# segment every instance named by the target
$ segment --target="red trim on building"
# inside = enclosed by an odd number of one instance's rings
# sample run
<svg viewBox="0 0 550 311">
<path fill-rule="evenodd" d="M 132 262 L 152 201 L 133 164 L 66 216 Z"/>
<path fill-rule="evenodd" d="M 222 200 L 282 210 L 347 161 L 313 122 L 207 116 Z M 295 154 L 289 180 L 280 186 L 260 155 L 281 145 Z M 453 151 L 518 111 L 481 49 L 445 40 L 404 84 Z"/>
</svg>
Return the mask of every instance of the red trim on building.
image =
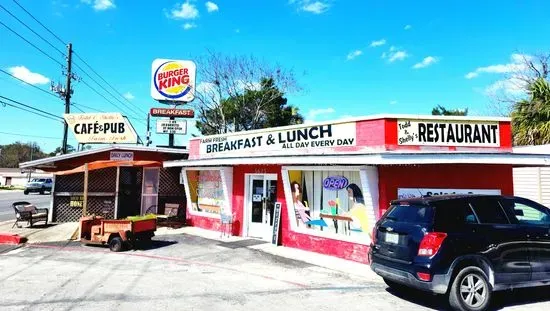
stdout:
<svg viewBox="0 0 550 311">
<path fill-rule="evenodd" d="M 394 166 L 379 166 L 379 208 L 380 212 L 378 217 L 384 213 L 391 201 L 397 197 L 398 188 L 445 188 L 468 189 L 501 189 L 502 195 L 513 195 L 513 178 L 511 165 L 480 165 L 456 164 L 454 165 L 438 165 Z"/>
</svg>

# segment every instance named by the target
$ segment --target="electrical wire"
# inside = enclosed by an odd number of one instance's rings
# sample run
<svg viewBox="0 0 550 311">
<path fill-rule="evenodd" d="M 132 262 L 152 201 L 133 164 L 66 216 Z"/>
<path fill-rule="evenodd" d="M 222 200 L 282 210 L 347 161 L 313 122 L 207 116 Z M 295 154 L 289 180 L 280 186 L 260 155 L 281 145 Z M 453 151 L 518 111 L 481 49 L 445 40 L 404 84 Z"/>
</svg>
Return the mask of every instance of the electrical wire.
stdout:
<svg viewBox="0 0 550 311">
<path fill-rule="evenodd" d="M 142 113 L 146 112 L 144 111 L 125 97 L 115 88 L 109 83 L 96 71 L 76 52 L 74 52 L 75 56 L 83 63 L 95 74 L 106 84 L 128 103 L 137 109 Z M 79 68 L 84 71 L 80 66 L 76 65 Z"/>
<path fill-rule="evenodd" d="M 118 105 L 114 103 L 94 88 L 87 83 L 87 82 L 83 80 L 81 82 L 93 91 L 104 99 L 116 108 L 121 111 L 124 111 Z M 144 123 L 142 124 L 146 125 L 145 121 L 142 120 L 138 118 L 132 118 L 139 122 Z"/>
<path fill-rule="evenodd" d="M 95 112 L 102 113 L 106 113 L 103 111 L 99 110 L 95 108 L 90 107 L 82 104 L 73 103 L 70 105 L 82 107 L 83 108 L 88 109 Z"/>
<path fill-rule="evenodd" d="M 46 115 L 41 114 L 36 112 L 29 109 L 26 109 L 1 100 L 0 99 L 0 104 L 9 106 L 17 109 L 31 113 L 57 122 L 61 122 L 64 123 L 64 122 Z"/>
<path fill-rule="evenodd" d="M 0 72 L 1 72 L 12 77 L 13 78 L 18 80 L 38 90 L 54 97 L 58 98 L 55 94 L 51 93 L 46 90 L 39 87 L 23 80 L 4 70 L 0 68 Z"/>
<path fill-rule="evenodd" d="M 28 11 L 17 1 L 15 0 L 12 1 L 30 16 L 30 17 L 40 25 L 47 31 L 52 35 L 60 42 L 64 45 L 66 45 L 66 43 L 58 36 L 42 23 L 37 19 Z"/>
<path fill-rule="evenodd" d="M 0 25 L 4 26 L 6 28 L 20 38 L 30 45 L 32 46 L 43 54 L 47 57 L 61 66 L 64 67 L 64 65 L 60 62 L 44 51 L 25 38 L 17 32 L 12 29 L 8 26 L 2 22 L 0 20 Z"/>
<path fill-rule="evenodd" d="M 49 139 L 53 139 L 57 140 L 60 138 L 56 137 L 44 136 L 33 135 L 29 135 L 17 133 L 5 132 L 0 131 L 0 134 L 11 135 L 16 136 L 27 137 L 36 138 Z"/>
<path fill-rule="evenodd" d="M 7 100 L 19 105 L 27 108 L 32 109 L 46 115 L 62 120 L 64 120 L 63 118 L 53 114 L 37 108 L 33 107 L 29 105 L 24 104 L 20 102 L 4 96 L 0 95 L 0 98 Z"/>
<path fill-rule="evenodd" d="M 0 8 L 1 8 L 5 11 L 11 16 L 24 26 L 33 33 L 45 42 L 51 47 L 58 51 L 59 53 L 65 57 L 66 57 L 65 53 L 59 49 L 55 46 L 49 41 L 33 30 L 32 28 L 22 21 L 7 9 L 3 6 L 0 3 Z"/>
</svg>

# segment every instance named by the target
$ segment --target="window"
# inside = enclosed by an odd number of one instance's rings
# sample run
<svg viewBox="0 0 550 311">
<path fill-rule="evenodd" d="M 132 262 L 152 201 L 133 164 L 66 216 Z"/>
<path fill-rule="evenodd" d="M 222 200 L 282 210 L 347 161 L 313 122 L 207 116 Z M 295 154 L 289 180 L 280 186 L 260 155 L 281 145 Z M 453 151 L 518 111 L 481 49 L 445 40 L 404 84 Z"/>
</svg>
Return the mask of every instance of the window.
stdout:
<svg viewBox="0 0 550 311">
<path fill-rule="evenodd" d="M 499 202 L 497 199 L 489 197 L 471 198 L 471 204 L 480 222 L 484 224 L 508 224 L 510 223 Z"/>
<path fill-rule="evenodd" d="M 291 195 L 294 209 L 290 216 L 294 218 L 295 224 L 299 230 L 315 231 L 323 234 L 349 238 L 364 241 L 369 241 L 370 232 L 374 223 L 374 212 L 370 189 L 362 184 L 360 171 L 314 170 L 288 170 L 288 178 L 290 189 L 285 189 L 286 193 Z"/>
<path fill-rule="evenodd" d="M 433 213 L 432 206 L 414 205 L 394 205 L 386 215 L 386 219 L 392 220 L 405 223 L 416 223 L 414 224 L 422 223 L 426 224 L 431 222 Z"/>
<path fill-rule="evenodd" d="M 189 189 L 189 193 L 191 204 L 191 211 L 202 212 L 216 214 L 220 214 L 224 205 L 225 199 L 222 183 L 221 170 L 187 170 L 186 172 Z"/>
<path fill-rule="evenodd" d="M 461 227 L 467 224 L 477 224 L 478 220 L 468 202 L 464 200 L 450 200 L 448 201 L 441 201 L 433 204 L 436 206 L 434 223 L 437 228 L 435 229 L 443 231 Z"/>
<path fill-rule="evenodd" d="M 529 203 L 511 199 L 503 199 L 502 202 L 503 206 L 508 210 L 511 215 L 514 215 L 514 219 L 520 224 L 528 224 L 545 225 L 550 224 L 550 218 L 548 210 L 544 207 L 537 206 Z"/>
</svg>

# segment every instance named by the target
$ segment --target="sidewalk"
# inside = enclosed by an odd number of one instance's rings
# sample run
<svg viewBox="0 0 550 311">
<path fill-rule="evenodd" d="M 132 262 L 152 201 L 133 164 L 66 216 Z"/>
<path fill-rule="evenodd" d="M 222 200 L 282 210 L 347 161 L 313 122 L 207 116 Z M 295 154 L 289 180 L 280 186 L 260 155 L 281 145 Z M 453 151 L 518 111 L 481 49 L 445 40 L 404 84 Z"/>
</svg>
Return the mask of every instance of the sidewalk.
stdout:
<svg viewBox="0 0 550 311">
<path fill-rule="evenodd" d="M 343 273 L 360 277 L 369 281 L 383 282 L 371 269 L 369 265 L 321 254 L 283 246 L 276 246 L 268 242 L 265 243 L 249 246 L 247 248 L 294 260 L 305 262 L 321 267 Z M 195 227 L 185 227 L 177 229 L 173 229 L 161 227 L 154 233 L 158 236 L 177 234 L 188 234 L 222 242 L 233 242 L 247 240 L 251 240 L 249 238 L 234 236 L 226 237 L 220 237 L 220 232 L 202 229 Z"/>
<path fill-rule="evenodd" d="M 17 235 L 22 238 L 28 243 L 40 243 L 64 241 L 69 240 L 77 228 L 79 224 L 75 222 L 73 223 L 49 224 L 46 226 L 39 224 L 29 228 L 25 223 L 19 223 L 23 226 L 21 228 L 13 227 L 13 220 L 0 222 L 0 236 L 13 235 Z"/>
</svg>

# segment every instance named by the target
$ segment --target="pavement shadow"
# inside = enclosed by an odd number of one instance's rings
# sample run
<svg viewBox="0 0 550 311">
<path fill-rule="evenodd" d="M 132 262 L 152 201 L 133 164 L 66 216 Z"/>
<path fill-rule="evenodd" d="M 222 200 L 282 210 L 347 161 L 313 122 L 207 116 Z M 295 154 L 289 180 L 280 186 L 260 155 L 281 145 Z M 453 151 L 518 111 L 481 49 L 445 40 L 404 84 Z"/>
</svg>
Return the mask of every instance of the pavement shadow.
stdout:
<svg viewBox="0 0 550 311">
<path fill-rule="evenodd" d="M 500 291 L 494 293 L 489 310 L 494 311 L 513 306 L 521 306 L 536 303 L 550 301 L 550 294 L 549 296 L 550 285 L 541 287 L 518 289 L 511 291 Z M 397 290 L 387 287 L 385 291 L 399 298 L 424 307 L 435 310 L 452 310 L 448 303 L 448 298 L 444 295 L 436 295 L 412 289 L 404 290 Z"/>
<path fill-rule="evenodd" d="M 143 250 L 151 250 L 158 249 L 171 246 L 178 243 L 179 242 L 175 241 L 157 240 L 153 240 L 147 245 L 138 245 L 138 249 Z"/>
</svg>

